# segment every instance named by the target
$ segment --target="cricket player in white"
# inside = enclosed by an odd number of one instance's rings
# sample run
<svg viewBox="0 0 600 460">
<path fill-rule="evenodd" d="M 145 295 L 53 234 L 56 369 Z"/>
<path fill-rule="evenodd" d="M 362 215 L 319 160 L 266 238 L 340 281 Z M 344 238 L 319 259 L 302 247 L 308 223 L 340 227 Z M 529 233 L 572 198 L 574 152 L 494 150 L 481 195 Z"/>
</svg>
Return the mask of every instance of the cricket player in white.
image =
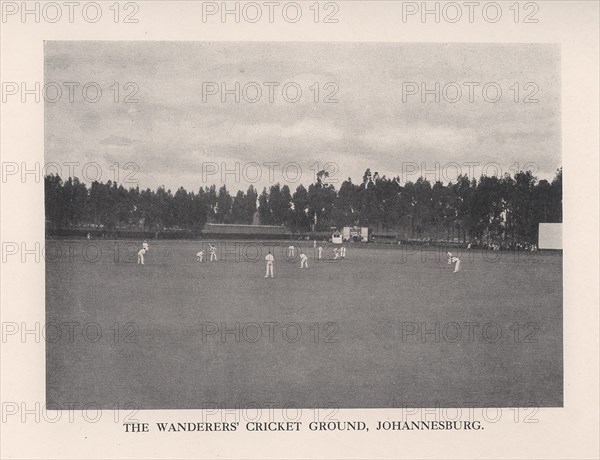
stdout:
<svg viewBox="0 0 600 460">
<path fill-rule="evenodd" d="M 455 265 L 454 272 L 452 273 L 457 273 L 460 269 L 460 259 L 456 257 L 455 257 L 449 252 L 447 253 L 448 259 L 448 265 L 451 265 L 453 262 Z"/>
<path fill-rule="evenodd" d="M 318 259 L 321 260 L 322 258 L 323 248 L 324 247 L 320 246 L 318 248 Z"/>
<path fill-rule="evenodd" d="M 197 262 L 203 262 L 203 257 L 204 253 L 203 249 L 196 254 L 197 260 Z"/>
<path fill-rule="evenodd" d="M 342 259 L 344 259 L 346 254 L 346 250 L 345 246 L 342 246 L 340 249 L 340 254 Z"/>
<path fill-rule="evenodd" d="M 269 252 L 265 258 L 266 262 L 266 272 L 265 277 L 268 277 L 270 274 L 270 277 L 274 277 L 273 272 L 274 256 L 272 255 L 270 251 Z"/>
<path fill-rule="evenodd" d="M 339 249 L 338 248 L 334 248 L 333 250 L 334 252 L 334 260 L 339 259 L 340 257 Z"/>
<path fill-rule="evenodd" d="M 288 246 L 288 257 L 294 257 L 295 255 L 295 247 L 293 245 L 289 245 L 291 246 Z"/>
<path fill-rule="evenodd" d="M 300 268 L 302 269 L 304 268 L 308 268 L 308 257 L 303 253 L 301 253 L 300 256 L 300 260 L 301 264 Z"/>
<path fill-rule="evenodd" d="M 144 264 L 144 256 L 147 250 L 144 248 L 143 248 L 139 250 L 137 254 L 137 264 L 145 265 Z"/>
<path fill-rule="evenodd" d="M 214 245 L 210 244 L 209 243 L 210 257 L 210 261 L 217 261 L 216 248 Z"/>
</svg>

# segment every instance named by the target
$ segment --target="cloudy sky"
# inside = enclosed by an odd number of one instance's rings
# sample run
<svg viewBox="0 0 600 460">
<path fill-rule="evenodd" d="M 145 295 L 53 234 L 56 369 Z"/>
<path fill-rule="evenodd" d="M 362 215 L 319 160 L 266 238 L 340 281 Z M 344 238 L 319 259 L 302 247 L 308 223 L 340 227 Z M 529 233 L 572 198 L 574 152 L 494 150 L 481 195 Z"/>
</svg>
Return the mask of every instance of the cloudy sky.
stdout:
<svg viewBox="0 0 600 460">
<path fill-rule="evenodd" d="M 560 49 L 557 45 L 503 44 L 475 44 L 223 42 L 50 42 L 45 45 L 45 83 L 64 87 L 59 102 L 45 101 L 45 163 L 98 163 L 102 168 L 102 181 L 114 178 L 109 165 L 135 163 L 139 169 L 134 177 L 142 188 L 164 185 L 174 190 L 181 185 L 192 191 L 200 186 L 226 183 L 231 190 L 246 189 L 251 183 L 260 188 L 272 182 L 286 183 L 292 188 L 313 181 L 315 164 L 329 163 L 333 177 L 341 181 L 349 177 L 359 183 L 366 168 L 391 176 L 415 180 L 414 162 L 434 181 L 435 163 L 440 163 L 440 180 L 456 177 L 456 166 L 443 170 L 444 164 L 455 163 L 468 173 L 470 162 L 477 177 L 488 163 L 497 163 L 507 173 L 516 165 L 534 164 L 539 178 L 551 178 L 561 164 L 560 137 Z M 403 99 L 403 87 L 410 81 L 433 88 L 451 83 L 437 104 L 431 94 L 423 104 L 420 93 Z M 236 84 L 247 88 L 246 97 L 258 102 L 236 101 L 232 93 L 222 102 L 220 86 L 234 89 Z M 83 100 L 81 86 L 93 81 L 103 90 L 99 101 L 94 103 Z M 211 174 L 217 165 L 218 171 L 239 167 L 240 175 Z M 79 83 L 71 103 L 65 82 Z M 483 98 L 482 87 L 491 81 L 486 97 L 500 100 L 490 103 Z M 216 83 L 217 94 L 207 95 L 207 84 Z M 134 104 L 122 101 L 137 88 Z M 296 87 L 303 91 L 297 103 L 288 102 L 296 96 Z M 49 85 L 47 99 L 58 99 Z M 469 81 L 472 85 L 474 102 L 469 101 Z M 268 83 L 273 84 L 273 103 L 270 99 Z M 88 99 L 96 97 L 95 89 L 89 88 Z M 94 168 L 89 168 L 86 177 L 94 178 Z M 527 96 L 538 103 L 523 102 Z M 457 96 L 456 87 L 462 88 L 462 96 Z M 285 97 L 281 88 L 289 83 Z M 325 103 L 326 96 L 338 102 Z M 258 98 L 255 87 L 263 88 Z M 496 87 L 503 93 L 497 98 Z M 296 163 L 302 170 L 298 177 Z"/>
</svg>

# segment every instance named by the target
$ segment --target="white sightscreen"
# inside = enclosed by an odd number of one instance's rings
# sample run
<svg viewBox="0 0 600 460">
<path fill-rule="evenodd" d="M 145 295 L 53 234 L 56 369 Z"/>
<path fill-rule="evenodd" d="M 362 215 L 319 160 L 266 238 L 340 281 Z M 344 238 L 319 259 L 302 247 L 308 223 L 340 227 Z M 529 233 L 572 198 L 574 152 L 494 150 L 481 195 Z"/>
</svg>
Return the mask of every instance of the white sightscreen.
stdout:
<svg viewBox="0 0 600 460">
<path fill-rule="evenodd" d="M 562 223 L 539 223 L 538 248 L 540 249 L 562 249 Z"/>
</svg>

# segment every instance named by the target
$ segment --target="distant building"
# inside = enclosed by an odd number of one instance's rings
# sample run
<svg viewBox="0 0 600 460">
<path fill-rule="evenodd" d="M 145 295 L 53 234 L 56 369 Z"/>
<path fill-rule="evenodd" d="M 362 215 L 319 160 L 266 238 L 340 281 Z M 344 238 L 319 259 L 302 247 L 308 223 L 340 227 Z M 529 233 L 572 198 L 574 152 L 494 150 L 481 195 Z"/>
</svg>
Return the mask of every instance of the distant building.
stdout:
<svg viewBox="0 0 600 460">
<path fill-rule="evenodd" d="M 366 227 L 359 227 L 356 226 L 352 227 L 344 227 L 342 234 L 344 241 L 357 241 L 368 242 L 369 238 L 369 229 Z"/>
<path fill-rule="evenodd" d="M 342 234 L 341 233 L 336 231 L 332 235 L 331 241 L 335 244 L 342 244 L 343 242 Z"/>
<path fill-rule="evenodd" d="M 239 224 L 226 224 L 206 223 L 201 234 L 208 236 L 239 237 L 254 237 L 258 238 L 263 237 L 282 237 L 286 238 L 290 236 L 290 230 L 284 226 L 259 225 Z"/>
<path fill-rule="evenodd" d="M 538 242 L 538 249 L 563 249 L 562 242 L 562 223 L 539 223 Z"/>
</svg>

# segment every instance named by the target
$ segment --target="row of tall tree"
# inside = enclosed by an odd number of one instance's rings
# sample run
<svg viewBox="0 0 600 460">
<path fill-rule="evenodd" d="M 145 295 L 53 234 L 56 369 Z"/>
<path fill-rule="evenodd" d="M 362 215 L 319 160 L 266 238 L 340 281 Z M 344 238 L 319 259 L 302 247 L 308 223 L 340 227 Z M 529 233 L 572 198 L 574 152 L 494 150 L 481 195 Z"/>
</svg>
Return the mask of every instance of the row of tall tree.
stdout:
<svg viewBox="0 0 600 460">
<path fill-rule="evenodd" d="M 45 176 L 46 223 L 56 228 L 96 226 L 108 229 L 127 228 L 157 231 L 171 229 L 201 230 L 206 222 L 248 224 L 285 225 L 295 232 L 322 231 L 349 226 L 365 226 L 377 232 L 395 234 L 404 239 L 471 240 L 536 242 L 539 222 L 562 222 L 562 169 L 558 170 L 552 181 L 538 180 L 529 170 L 501 177 L 481 176 L 479 180 L 460 175 L 454 183 L 430 182 L 424 178 L 401 184 L 399 177 L 385 177 L 367 169 L 359 183 L 353 183 L 350 178 L 343 182 L 338 190 L 328 182 L 327 172 L 322 171 L 308 188 L 300 184 L 293 193 L 287 185 L 274 184 L 259 194 L 251 185 L 246 192 L 238 191 L 233 197 L 224 185 L 218 189 L 215 185 L 190 192 L 181 187 L 174 193 L 160 186 L 157 190 L 133 188 L 127 189 L 114 182 L 93 182 L 89 188 L 76 178 L 62 179 L 55 175 Z"/>
</svg>

